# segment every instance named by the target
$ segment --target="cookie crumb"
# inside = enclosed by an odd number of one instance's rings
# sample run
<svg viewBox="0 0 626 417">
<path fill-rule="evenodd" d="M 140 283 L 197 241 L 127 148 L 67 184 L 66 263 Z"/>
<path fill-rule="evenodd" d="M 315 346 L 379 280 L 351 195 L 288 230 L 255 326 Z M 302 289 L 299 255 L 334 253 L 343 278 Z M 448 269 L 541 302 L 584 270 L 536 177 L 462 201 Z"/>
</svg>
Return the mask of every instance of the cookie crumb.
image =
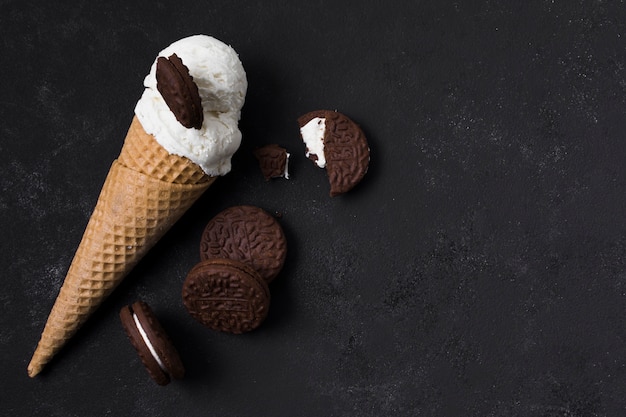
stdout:
<svg viewBox="0 0 626 417">
<path fill-rule="evenodd" d="M 253 152 L 259 163 L 260 169 L 266 181 L 268 181 L 273 178 L 278 178 L 282 177 L 289 180 L 288 164 L 290 155 L 285 148 L 283 148 L 276 144 L 270 144 L 257 149 Z"/>
</svg>

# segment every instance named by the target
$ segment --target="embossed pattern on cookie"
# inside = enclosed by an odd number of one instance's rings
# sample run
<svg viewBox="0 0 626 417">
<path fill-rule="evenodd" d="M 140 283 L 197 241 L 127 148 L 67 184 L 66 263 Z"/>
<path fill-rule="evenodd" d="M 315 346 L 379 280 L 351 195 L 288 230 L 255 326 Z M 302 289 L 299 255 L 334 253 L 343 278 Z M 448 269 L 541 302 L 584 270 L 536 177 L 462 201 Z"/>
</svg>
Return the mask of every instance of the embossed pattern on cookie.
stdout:
<svg viewBox="0 0 626 417">
<path fill-rule="evenodd" d="M 182 294 L 183 302 L 190 315 L 204 325 L 212 329 L 224 332 L 239 334 L 253 330 L 259 326 L 266 317 L 269 309 L 270 295 L 267 285 L 254 269 L 240 262 L 227 259 L 209 259 L 199 263 L 190 271 L 185 280 Z"/>
<path fill-rule="evenodd" d="M 337 196 L 350 190 L 362 180 L 368 169 L 370 158 L 370 149 L 366 138 L 361 128 L 344 114 L 335 111 L 325 110 L 317 110 L 306 114 L 298 118 L 301 136 L 306 146 L 306 156 L 318 166 L 327 170 L 330 186 L 330 196 Z"/>
<path fill-rule="evenodd" d="M 200 256 L 202 260 L 218 258 L 232 259 L 246 263 L 254 268 L 266 282 L 270 282 L 278 275 L 284 264 L 287 251 L 286 239 L 282 228 L 275 218 L 261 208 L 243 205 L 229 208 L 216 215 L 207 225 L 202 236 L 200 246 Z"/>
</svg>

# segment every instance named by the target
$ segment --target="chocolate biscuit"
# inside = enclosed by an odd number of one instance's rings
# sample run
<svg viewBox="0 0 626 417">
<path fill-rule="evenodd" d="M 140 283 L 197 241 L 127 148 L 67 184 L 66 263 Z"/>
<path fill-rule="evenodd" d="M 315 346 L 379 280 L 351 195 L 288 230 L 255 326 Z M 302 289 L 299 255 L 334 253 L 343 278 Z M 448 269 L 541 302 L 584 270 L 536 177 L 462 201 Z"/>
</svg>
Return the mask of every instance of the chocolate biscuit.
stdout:
<svg viewBox="0 0 626 417">
<path fill-rule="evenodd" d="M 335 111 L 325 110 L 317 110 L 306 114 L 298 118 L 298 124 L 301 130 L 302 139 L 306 141 L 301 129 L 314 119 L 324 121 L 325 127 L 322 139 L 323 143 L 321 147 L 323 155 L 314 154 L 307 146 L 307 156 L 319 166 L 326 168 L 330 184 L 330 196 L 336 196 L 350 190 L 361 181 L 368 169 L 370 158 L 370 151 L 366 137 L 360 127 L 344 114 Z M 325 165 L 318 163 L 323 156 L 325 160 Z"/>
<path fill-rule="evenodd" d="M 182 379 L 185 372 L 180 356 L 150 307 L 144 301 L 137 301 L 131 305 L 123 307 L 120 312 L 120 318 L 125 331 L 131 343 L 138 353 L 141 360 L 152 379 L 159 385 L 167 385 L 171 379 Z"/>
<path fill-rule="evenodd" d="M 228 259 L 208 259 L 194 266 L 185 279 L 182 292 L 183 303 L 191 316 L 204 325 L 214 330 L 237 334 L 243 333 L 256 329 L 267 316 L 270 302 L 270 294 L 268 286 L 255 270 L 243 263 Z"/>
<path fill-rule="evenodd" d="M 198 88 L 190 74 L 188 69 L 177 55 L 174 54 L 167 58 L 163 57 L 158 57 L 156 71 L 157 89 L 160 93 L 168 107 L 180 123 L 187 128 L 201 129 L 204 117 L 201 100 Z"/>
<path fill-rule="evenodd" d="M 259 166 L 266 181 L 268 181 L 273 178 L 285 177 L 285 179 L 289 179 L 288 167 L 289 153 L 283 148 L 276 144 L 270 144 L 257 149 L 253 152 L 259 162 Z"/>
<path fill-rule="evenodd" d="M 256 270 L 265 281 L 269 283 L 276 277 L 284 265 L 287 249 L 286 239 L 283 230 L 278 221 L 263 209 L 253 206 L 242 205 L 231 207 L 223 211 L 210 220 L 203 233 L 200 246 L 200 256 L 202 260 L 217 258 L 232 259 L 246 263 Z"/>
</svg>

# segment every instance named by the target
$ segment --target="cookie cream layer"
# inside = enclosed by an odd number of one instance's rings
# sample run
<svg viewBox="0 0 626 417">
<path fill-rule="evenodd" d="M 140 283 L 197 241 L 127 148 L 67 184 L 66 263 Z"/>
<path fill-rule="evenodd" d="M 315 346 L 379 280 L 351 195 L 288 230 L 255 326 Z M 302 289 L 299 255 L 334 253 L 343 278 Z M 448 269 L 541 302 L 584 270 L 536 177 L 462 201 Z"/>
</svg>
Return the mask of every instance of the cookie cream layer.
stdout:
<svg viewBox="0 0 626 417">
<path fill-rule="evenodd" d="M 231 159 L 241 142 L 241 134 L 238 125 L 247 89 L 247 78 L 242 64 L 233 48 L 212 37 L 205 35 L 194 35 L 175 42 L 159 53 L 144 81 L 145 89 L 135 108 L 135 112 L 145 131 L 153 135 L 159 144 L 172 154 L 186 157 L 201 167 L 208 176 L 224 175 L 231 170 Z M 156 59 L 160 57 L 168 57 L 175 53 L 187 68 L 198 88 L 203 108 L 204 120 L 200 129 L 187 128 L 178 122 L 157 89 L 156 72 Z"/>
<path fill-rule="evenodd" d="M 284 169 L 283 176 L 285 179 L 289 179 L 289 163 L 290 153 L 286 152 L 286 156 L 285 165 Z"/>
<path fill-rule="evenodd" d="M 151 354 L 163 372 L 167 373 L 167 370 L 147 335 L 136 314 L 133 312 L 132 316 L 136 326 L 144 342 L 148 348 Z"/>
<path fill-rule="evenodd" d="M 324 151 L 324 142 L 323 140 L 326 127 L 325 122 L 325 118 L 317 117 L 313 118 L 300 129 L 301 135 L 306 147 L 306 157 L 311 159 L 311 155 L 315 155 L 318 158 L 314 161 L 318 167 L 323 168 L 326 166 L 326 161 Z"/>
</svg>

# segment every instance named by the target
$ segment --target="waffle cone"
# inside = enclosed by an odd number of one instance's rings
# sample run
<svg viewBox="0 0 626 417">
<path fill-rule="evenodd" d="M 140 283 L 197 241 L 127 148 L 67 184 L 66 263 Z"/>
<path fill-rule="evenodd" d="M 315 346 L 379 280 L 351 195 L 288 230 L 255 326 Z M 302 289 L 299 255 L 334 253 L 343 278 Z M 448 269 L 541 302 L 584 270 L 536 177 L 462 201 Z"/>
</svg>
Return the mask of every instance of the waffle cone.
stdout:
<svg viewBox="0 0 626 417">
<path fill-rule="evenodd" d="M 138 119 L 135 115 L 130 126 L 119 157 L 120 163 L 132 169 L 156 179 L 172 183 L 187 184 L 195 184 L 208 181 L 212 178 L 207 176 L 199 166 L 187 158 L 171 154 L 160 145 L 151 134 L 146 133 Z"/>
<path fill-rule="evenodd" d="M 215 178 L 205 175 L 201 169 L 186 158 L 170 154 L 157 143 L 155 139 L 144 131 L 136 117 L 131 125 L 119 158 L 114 161 L 108 174 L 93 212 L 60 291 L 51 311 L 36 350 L 28 367 L 28 374 L 32 377 L 37 375 L 138 262 L 211 184 Z"/>
</svg>

